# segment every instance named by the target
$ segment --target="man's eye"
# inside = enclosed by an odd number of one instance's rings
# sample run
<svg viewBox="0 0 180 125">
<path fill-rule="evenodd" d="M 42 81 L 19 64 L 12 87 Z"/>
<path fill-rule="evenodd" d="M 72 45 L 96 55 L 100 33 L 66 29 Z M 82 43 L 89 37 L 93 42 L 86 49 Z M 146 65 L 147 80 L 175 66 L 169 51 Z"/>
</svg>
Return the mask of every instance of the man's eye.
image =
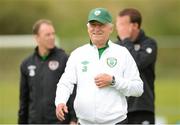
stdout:
<svg viewBox="0 0 180 125">
<path fill-rule="evenodd" d="M 91 26 L 95 26 L 97 24 L 90 24 Z"/>
</svg>

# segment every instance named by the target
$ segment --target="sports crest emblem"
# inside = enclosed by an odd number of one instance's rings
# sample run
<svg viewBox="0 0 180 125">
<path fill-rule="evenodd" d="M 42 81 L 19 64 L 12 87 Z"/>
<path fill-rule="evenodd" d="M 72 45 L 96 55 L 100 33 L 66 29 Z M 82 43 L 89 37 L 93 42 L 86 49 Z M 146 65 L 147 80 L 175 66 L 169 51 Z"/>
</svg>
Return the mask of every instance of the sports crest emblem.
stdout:
<svg viewBox="0 0 180 125">
<path fill-rule="evenodd" d="M 153 53 L 152 52 L 152 48 L 148 47 L 147 49 L 146 47 L 146 52 L 149 54 Z"/>
<path fill-rule="evenodd" d="M 109 57 L 108 59 L 107 57 L 107 65 L 111 68 L 115 67 L 117 63 L 117 59 L 113 57 Z"/>
<path fill-rule="evenodd" d="M 50 60 L 48 66 L 50 70 L 54 71 L 54 70 L 58 69 L 59 65 L 59 62 L 55 60 L 52 60 L 51 62 Z"/>
<path fill-rule="evenodd" d="M 100 10 L 97 10 L 93 13 L 97 16 L 99 16 L 101 12 Z"/>
<path fill-rule="evenodd" d="M 35 72 L 36 66 L 34 65 L 30 65 L 29 67 L 28 65 L 29 75 L 31 77 L 35 76 Z"/>
<path fill-rule="evenodd" d="M 139 51 L 141 47 L 140 44 L 135 44 L 134 46 L 134 50 L 137 51 Z"/>
</svg>

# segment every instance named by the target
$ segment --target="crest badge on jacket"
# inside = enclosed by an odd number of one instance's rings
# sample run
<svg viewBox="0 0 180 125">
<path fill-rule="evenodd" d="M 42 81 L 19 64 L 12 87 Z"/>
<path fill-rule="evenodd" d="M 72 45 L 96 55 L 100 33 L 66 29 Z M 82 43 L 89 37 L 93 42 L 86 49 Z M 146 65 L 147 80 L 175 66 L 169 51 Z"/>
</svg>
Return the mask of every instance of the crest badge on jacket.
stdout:
<svg viewBox="0 0 180 125">
<path fill-rule="evenodd" d="M 107 65 L 112 68 L 116 66 L 117 62 L 117 59 L 113 57 L 108 57 L 107 60 Z"/>
<path fill-rule="evenodd" d="M 52 61 L 49 61 L 48 65 L 49 69 L 53 71 L 57 69 L 58 69 L 59 65 L 59 62 L 55 60 L 50 60 Z"/>
</svg>

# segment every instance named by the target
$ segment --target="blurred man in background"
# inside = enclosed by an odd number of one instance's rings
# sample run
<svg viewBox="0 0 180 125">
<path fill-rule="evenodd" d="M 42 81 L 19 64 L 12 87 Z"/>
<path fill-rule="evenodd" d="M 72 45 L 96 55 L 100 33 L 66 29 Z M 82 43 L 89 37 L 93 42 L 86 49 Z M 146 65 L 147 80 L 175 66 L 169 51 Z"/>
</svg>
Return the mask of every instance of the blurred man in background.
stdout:
<svg viewBox="0 0 180 125">
<path fill-rule="evenodd" d="M 126 96 L 134 96 L 139 97 L 143 92 L 143 84 L 140 78 L 139 73 L 134 60 L 126 48 L 117 45 L 113 43 L 109 38 L 113 30 L 112 18 L 110 13 L 106 9 L 102 8 L 97 8 L 90 11 L 88 18 L 88 22 L 87 26 L 88 32 L 90 39 L 89 43 L 83 46 L 78 48 L 72 52 L 70 57 L 69 57 L 65 71 L 60 80 L 58 84 L 55 103 L 56 103 L 56 114 L 59 119 L 63 121 L 64 120 L 64 116 L 68 111 L 66 104 L 69 97 L 73 90 L 74 84 L 78 85 L 77 86 L 77 93 L 74 104 L 74 107 L 80 124 L 122 124 L 127 123 L 127 105 Z"/>
<path fill-rule="evenodd" d="M 39 20 L 34 24 L 33 28 L 33 32 L 35 39 L 37 43 L 37 47 L 35 48 L 34 53 L 27 58 L 22 62 L 20 70 L 21 74 L 20 85 L 20 102 L 19 113 L 18 124 L 26 124 L 24 123 L 32 124 L 38 124 L 36 123 L 45 124 L 56 124 L 60 123 L 61 124 L 66 123 L 64 124 L 69 124 L 69 122 L 74 120 L 75 112 L 73 112 L 72 102 L 73 98 L 71 97 L 68 103 L 68 107 L 70 111 L 66 116 L 65 121 L 59 121 L 56 116 L 55 109 L 55 105 L 54 103 L 55 99 L 55 95 L 58 81 L 64 71 L 68 57 L 64 50 L 55 47 L 55 30 L 51 21 L 42 19 L 44 20 Z"/>
<path fill-rule="evenodd" d="M 135 60 L 139 70 L 142 81 L 143 79 L 144 85 L 144 92 L 142 96 L 138 97 L 129 97 L 128 100 L 128 122 L 131 124 L 154 124 L 155 122 L 155 108 L 154 104 L 155 100 L 154 86 L 155 74 L 155 65 L 157 53 L 157 48 L 156 41 L 153 39 L 145 35 L 144 31 L 141 29 L 141 25 L 142 19 L 140 12 L 137 10 L 132 8 L 128 8 L 119 12 L 119 15 L 117 16 L 116 25 L 118 36 L 119 41 L 117 43 L 127 48 Z"/>
</svg>

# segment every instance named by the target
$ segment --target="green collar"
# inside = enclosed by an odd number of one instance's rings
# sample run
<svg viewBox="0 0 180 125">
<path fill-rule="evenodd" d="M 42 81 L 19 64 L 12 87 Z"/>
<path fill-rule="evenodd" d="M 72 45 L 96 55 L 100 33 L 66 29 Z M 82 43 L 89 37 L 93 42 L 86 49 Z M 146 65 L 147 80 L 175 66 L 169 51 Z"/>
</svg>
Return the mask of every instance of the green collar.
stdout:
<svg viewBox="0 0 180 125">
<path fill-rule="evenodd" d="M 106 43 L 106 46 L 102 48 L 98 48 L 99 55 L 99 59 L 100 59 L 102 54 L 105 50 L 106 49 L 110 46 Z"/>
<path fill-rule="evenodd" d="M 102 54 L 105 50 L 105 49 L 109 47 L 108 41 L 110 40 L 108 40 L 105 45 L 105 47 L 99 48 L 98 47 L 99 59 L 100 59 Z M 93 44 L 91 40 L 90 41 L 90 45 L 93 46 Z"/>
<path fill-rule="evenodd" d="M 38 51 L 38 47 L 36 47 L 35 50 L 35 54 L 39 56 L 38 57 L 43 61 L 46 61 L 52 53 L 56 52 L 57 48 L 55 47 L 52 49 L 50 49 L 50 52 L 46 55 L 41 56 Z"/>
<path fill-rule="evenodd" d="M 48 59 L 48 55 L 43 55 L 45 56 L 41 56 L 41 60 L 44 61 L 46 61 Z"/>
</svg>

